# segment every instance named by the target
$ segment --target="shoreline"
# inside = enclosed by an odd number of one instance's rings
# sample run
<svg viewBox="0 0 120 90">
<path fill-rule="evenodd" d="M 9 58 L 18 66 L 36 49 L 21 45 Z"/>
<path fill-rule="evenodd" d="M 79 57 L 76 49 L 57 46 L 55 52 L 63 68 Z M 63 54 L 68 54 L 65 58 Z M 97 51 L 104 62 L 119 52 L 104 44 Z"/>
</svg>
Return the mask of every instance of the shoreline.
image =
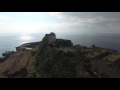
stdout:
<svg viewBox="0 0 120 90">
<path fill-rule="evenodd" d="M 20 51 L 25 51 L 27 48 L 28 51 L 32 49 L 33 47 L 38 45 L 40 41 L 35 41 L 37 42 L 32 42 L 24 43 L 16 47 L 15 46 L 16 50 L 14 51 L 10 50 L 12 51 L 6 51 L 2 53 L 2 56 L 0 56 L 0 60 L 5 58 L 7 57 L 3 55 L 6 53 L 10 53 L 8 54 L 10 55 L 14 53 L 16 53 Z M 73 46 L 73 47 L 77 45 L 83 46 L 89 48 L 100 49 L 108 50 L 118 52 L 116 53 L 120 54 L 120 51 L 118 50 L 107 48 L 99 47 L 95 47 L 97 46 L 93 45 L 90 47 L 84 46 L 85 45 L 76 44 L 74 45 Z"/>
<path fill-rule="evenodd" d="M 17 49 L 14 51 L 6 51 L 2 53 L 2 56 L 0 56 L 0 60 L 6 59 L 6 58 L 15 53 L 22 52 L 26 50 L 27 51 L 31 50 L 33 48 L 38 45 L 40 41 L 36 41 L 38 42 L 30 42 L 19 45 L 20 46 L 14 47 Z"/>
<path fill-rule="evenodd" d="M 75 70 L 81 71 L 81 73 L 85 71 L 86 71 L 87 73 L 87 68 L 91 68 L 88 65 L 90 64 L 92 68 L 88 70 L 92 70 L 93 74 L 94 73 L 99 75 L 96 76 L 104 77 L 106 76 L 102 76 L 103 74 L 107 75 L 111 77 L 120 77 L 119 67 L 120 63 L 120 55 L 118 50 L 100 47 L 97 47 L 95 44 L 90 46 L 90 47 L 84 45 L 76 44 L 72 45 L 74 44 L 70 41 L 72 40 L 62 39 L 58 39 L 55 34 L 51 32 L 50 34 L 46 34 L 45 36 L 42 40 L 42 42 L 40 41 L 36 42 L 32 42 L 24 43 L 14 48 L 17 50 L 13 51 L 4 51 L 6 52 L 2 53 L 3 57 L 0 57 L 0 67 L 1 75 L 4 75 L 4 77 L 20 77 L 29 76 L 31 77 L 32 74 L 36 74 L 35 75 L 38 73 L 45 75 L 44 72 L 41 73 L 32 67 L 33 66 L 36 68 L 40 68 L 37 66 L 44 66 L 46 67 L 41 69 L 46 70 L 44 69 L 49 67 L 47 66 L 45 66 L 50 64 L 44 63 L 45 62 L 50 62 L 51 69 L 52 69 L 54 65 L 55 68 L 57 64 L 58 65 L 57 69 L 60 70 L 61 70 L 62 67 L 66 66 L 65 68 L 71 69 L 70 72 L 73 73 L 73 69 L 69 68 L 68 64 L 71 64 Z M 78 68 L 76 70 L 76 66 L 79 67 L 76 65 L 82 65 L 82 68 L 84 67 L 84 69 Z M 36 65 L 32 64 L 34 63 L 38 64 Z M 45 77 L 47 76 L 43 76 L 41 77 Z M 42 57 L 38 57 L 41 56 L 42 54 Z M 50 59 L 50 60 L 48 59 L 49 57 Z M 41 62 L 38 61 L 41 60 Z M 75 64 L 75 66 L 72 65 Z M 98 72 L 96 71 L 97 69 L 98 71 Z M 75 63 L 72 62 L 74 61 Z M 59 72 L 58 75 L 59 77 Z"/>
</svg>

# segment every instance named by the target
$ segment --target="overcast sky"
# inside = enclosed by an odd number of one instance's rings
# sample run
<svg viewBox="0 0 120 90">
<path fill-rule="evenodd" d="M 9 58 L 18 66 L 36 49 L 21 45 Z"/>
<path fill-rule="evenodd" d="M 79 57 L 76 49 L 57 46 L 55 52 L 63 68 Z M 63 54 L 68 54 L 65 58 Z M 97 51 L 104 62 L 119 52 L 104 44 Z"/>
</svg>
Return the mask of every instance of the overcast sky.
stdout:
<svg viewBox="0 0 120 90">
<path fill-rule="evenodd" d="M 54 32 L 59 33 L 57 32 L 66 33 L 120 33 L 120 12 L 0 12 L 0 33 L 45 33 Z"/>
</svg>

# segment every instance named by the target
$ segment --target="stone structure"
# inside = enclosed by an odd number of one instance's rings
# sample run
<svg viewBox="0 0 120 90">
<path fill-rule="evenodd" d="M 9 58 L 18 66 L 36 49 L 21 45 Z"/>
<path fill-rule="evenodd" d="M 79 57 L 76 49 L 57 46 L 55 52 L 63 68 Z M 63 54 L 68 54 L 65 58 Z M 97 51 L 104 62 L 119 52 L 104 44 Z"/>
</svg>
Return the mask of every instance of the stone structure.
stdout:
<svg viewBox="0 0 120 90">
<path fill-rule="evenodd" d="M 96 48 L 96 46 L 94 45 L 90 46 L 93 48 Z"/>
<path fill-rule="evenodd" d="M 56 39 L 56 37 L 55 33 L 51 32 L 50 34 L 46 34 L 42 41 L 44 41 L 48 43 L 51 47 L 55 47 L 53 46 L 58 45 L 58 47 L 73 47 L 73 43 L 71 43 L 71 40 L 60 39 Z M 25 51 L 31 51 L 32 49 L 33 48 L 38 45 L 39 45 L 40 42 L 33 42 L 29 43 L 26 43 L 21 45 L 17 47 L 16 46 L 16 50 L 17 52 L 22 51 L 22 52 Z"/>
<path fill-rule="evenodd" d="M 76 48 L 80 48 L 80 45 L 78 44 L 73 46 Z"/>
<path fill-rule="evenodd" d="M 24 51 L 28 50 L 29 51 L 33 49 L 31 48 L 37 47 L 35 46 L 39 45 L 40 42 L 29 42 L 31 43 L 26 43 L 21 45 L 17 47 L 16 48 L 17 53 L 19 51 Z"/>
<path fill-rule="evenodd" d="M 55 33 L 51 32 L 50 34 L 46 34 L 44 38 L 43 37 L 43 41 L 44 39 L 49 43 L 54 43 L 56 41 L 56 37 Z"/>
<path fill-rule="evenodd" d="M 71 43 L 71 40 L 59 39 L 57 39 L 55 33 L 51 32 L 50 34 L 46 34 L 44 38 L 43 37 L 43 41 L 48 42 L 48 44 L 52 47 L 56 46 L 61 47 L 72 47 L 73 45 L 73 43 Z"/>
<path fill-rule="evenodd" d="M 64 46 L 68 47 L 72 47 L 73 45 L 73 43 L 71 43 L 71 40 L 57 39 L 56 40 L 56 44 L 60 46 L 61 47 L 66 47 Z"/>
</svg>

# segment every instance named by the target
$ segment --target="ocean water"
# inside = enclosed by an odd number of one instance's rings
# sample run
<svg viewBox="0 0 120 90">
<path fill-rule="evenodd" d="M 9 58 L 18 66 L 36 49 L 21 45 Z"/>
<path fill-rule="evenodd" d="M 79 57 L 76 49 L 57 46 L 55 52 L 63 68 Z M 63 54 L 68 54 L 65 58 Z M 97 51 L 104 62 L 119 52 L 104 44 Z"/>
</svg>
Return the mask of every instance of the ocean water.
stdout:
<svg viewBox="0 0 120 90">
<path fill-rule="evenodd" d="M 69 34 L 61 34 L 57 33 L 56 36 L 58 38 L 66 39 L 71 40 L 74 45 L 77 44 L 83 45 L 89 47 L 91 47 L 93 44 L 97 46 L 98 47 L 108 48 L 113 49 L 120 51 L 120 34 L 71 34 L 73 33 Z M 35 33 L 27 34 L 29 33 L 15 34 L 8 33 L 6 34 L 0 33 L 0 57 L 1 57 L 3 52 L 8 51 L 16 51 L 15 47 L 16 47 L 24 43 L 31 42 L 41 41 L 42 39 L 45 35 L 45 33 Z"/>
</svg>

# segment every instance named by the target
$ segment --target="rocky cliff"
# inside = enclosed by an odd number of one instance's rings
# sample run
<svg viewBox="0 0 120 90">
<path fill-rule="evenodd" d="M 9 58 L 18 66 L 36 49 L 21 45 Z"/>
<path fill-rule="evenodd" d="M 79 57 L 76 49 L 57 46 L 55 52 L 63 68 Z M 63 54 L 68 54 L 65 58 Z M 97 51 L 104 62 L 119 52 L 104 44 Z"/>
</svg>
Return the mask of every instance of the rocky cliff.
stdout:
<svg viewBox="0 0 120 90">
<path fill-rule="evenodd" d="M 120 55 L 117 51 L 103 48 L 97 47 L 87 47 L 79 45 L 70 46 L 65 43 L 65 42 L 60 45 L 59 44 L 58 42 L 51 43 L 46 42 L 46 41 L 44 38 L 42 41 L 37 44 L 30 50 L 21 50 L 23 51 L 16 50 L 18 51 L 14 53 L 9 55 L 10 56 L 4 59 L 0 62 L 0 78 L 107 78 L 119 78 L 120 76 L 120 69 L 119 71 L 120 66 L 119 61 L 120 63 Z M 66 41 L 62 39 L 62 41 L 60 40 L 59 42 Z"/>
</svg>

